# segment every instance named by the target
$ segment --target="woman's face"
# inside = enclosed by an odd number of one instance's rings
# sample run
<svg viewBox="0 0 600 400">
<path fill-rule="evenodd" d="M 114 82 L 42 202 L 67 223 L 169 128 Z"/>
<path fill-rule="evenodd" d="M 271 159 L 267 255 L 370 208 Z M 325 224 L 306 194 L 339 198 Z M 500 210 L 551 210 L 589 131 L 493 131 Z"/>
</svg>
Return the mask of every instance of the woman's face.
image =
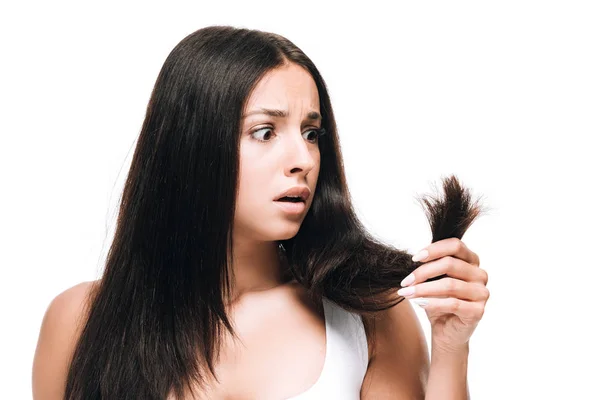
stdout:
<svg viewBox="0 0 600 400">
<path fill-rule="evenodd" d="M 320 167 L 320 156 L 317 130 L 321 128 L 320 104 L 317 87 L 309 73 L 297 65 L 292 64 L 270 71 L 261 79 L 251 94 L 241 121 L 239 190 L 236 205 L 234 224 L 234 234 L 262 241 L 284 240 L 295 236 L 313 200 Z M 303 203 L 277 201 L 284 192 L 292 188 L 308 188 L 311 192 Z M 263 110 L 278 110 L 286 115 L 271 115 Z"/>
</svg>

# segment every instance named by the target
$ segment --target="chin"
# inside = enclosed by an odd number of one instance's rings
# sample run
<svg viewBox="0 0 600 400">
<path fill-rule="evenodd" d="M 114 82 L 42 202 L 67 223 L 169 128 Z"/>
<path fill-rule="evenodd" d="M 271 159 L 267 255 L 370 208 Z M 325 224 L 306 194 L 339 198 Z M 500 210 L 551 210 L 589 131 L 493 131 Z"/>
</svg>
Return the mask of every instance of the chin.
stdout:
<svg viewBox="0 0 600 400">
<path fill-rule="evenodd" d="M 297 235 L 298 232 L 302 223 L 302 220 L 300 220 L 296 222 L 288 222 L 285 226 L 278 230 L 277 234 L 275 236 L 278 238 L 275 240 L 285 240 L 290 239 Z"/>
<path fill-rule="evenodd" d="M 299 231 L 299 227 L 297 228 L 292 230 L 292 229 L 281 232 L 281 234 L 277 235 L 278 239 L 276 240 L 287 240 L 292 238 L 297 235 L 298 231 Z"/>
</svg>

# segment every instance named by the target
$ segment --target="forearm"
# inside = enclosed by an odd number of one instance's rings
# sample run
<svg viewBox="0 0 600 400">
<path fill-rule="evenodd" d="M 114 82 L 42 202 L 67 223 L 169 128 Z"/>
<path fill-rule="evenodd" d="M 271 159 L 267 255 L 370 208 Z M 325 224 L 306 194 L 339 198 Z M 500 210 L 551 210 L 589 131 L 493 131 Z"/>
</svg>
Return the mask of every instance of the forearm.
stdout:
<svg viewBox="0 0 600 400">
<path fill-rule="evenodd" d="M 432 345 L 431 364 L 426 389 L 426 400 L 439 399 L 468 400 L 469 398 L 467 379 L 467 372 L 469 347 L 468 342 L 464 348 L 450 351 Z"/>
</svg>

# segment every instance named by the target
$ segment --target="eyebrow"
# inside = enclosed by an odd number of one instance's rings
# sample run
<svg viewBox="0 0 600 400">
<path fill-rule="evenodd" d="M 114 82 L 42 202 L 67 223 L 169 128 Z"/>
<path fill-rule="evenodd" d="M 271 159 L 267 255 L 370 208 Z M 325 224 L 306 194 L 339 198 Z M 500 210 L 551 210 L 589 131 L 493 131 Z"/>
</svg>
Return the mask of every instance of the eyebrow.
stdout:
<svg viewBox="0 0 600 400">
<path fill-rule="evenodd" d="M 284 118 L 289 116 L 289 112 L 282 110 L 272 109 L 260 108 L 260 109 L 252 111 L 244 115 L 243 118 L 246 118 L 252 115 L 259 114 L 263 114 L 277 118 Z M 322 120 L 322 116 L 318 112 L 312 111 L 307 114 L 306 119 L 319 121 Z"/>
</svg>

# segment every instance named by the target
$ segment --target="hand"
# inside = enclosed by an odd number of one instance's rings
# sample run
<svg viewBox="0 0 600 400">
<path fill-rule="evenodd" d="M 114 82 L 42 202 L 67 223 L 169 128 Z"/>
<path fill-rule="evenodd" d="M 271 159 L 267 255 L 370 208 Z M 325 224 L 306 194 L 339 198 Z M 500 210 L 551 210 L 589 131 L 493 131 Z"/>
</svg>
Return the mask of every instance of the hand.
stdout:
<svg viewBox="0 0 600 400">
<path fill-rule="evenodd" d="M 449 238 L 432 243 L 414 256 L 412 261 L 420 261 L 424 262 L 401 282 L 402 289 L 398 290 L 398 295 L 411 299 L 424 308 L 431 324 L 431 338 L 432 346 L 448 350 L 464 348 L 484 313 L 485 305 L 490 296 L 489 291 L 486 287 L 488 280 L 488 273 L 479 267 L 479 258 L 477 254 L 468 249 L 462 241 L 456 238 Z M 448 276 L 435 281 L 426 282 L 426 280 L 444 274 Z M 425 251 L 429 253 L 423 258 L 414 258 Z"/>
</svg>

